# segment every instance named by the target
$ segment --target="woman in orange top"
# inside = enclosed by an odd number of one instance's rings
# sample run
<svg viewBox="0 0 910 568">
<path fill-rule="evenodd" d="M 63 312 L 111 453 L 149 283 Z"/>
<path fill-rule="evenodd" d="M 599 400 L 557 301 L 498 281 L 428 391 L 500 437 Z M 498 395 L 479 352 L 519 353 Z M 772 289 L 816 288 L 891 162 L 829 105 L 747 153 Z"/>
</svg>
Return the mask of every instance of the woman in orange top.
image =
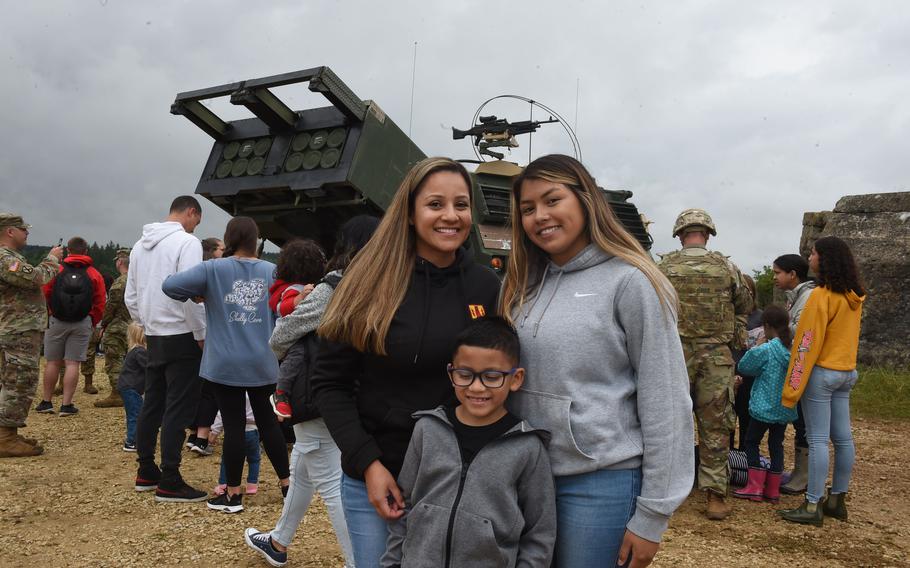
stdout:
<svg viewBox="0 0 910 568">
<path fill-rule="evenodd" d="M 791 358 L 782 396 L 782 405 L 793 408 L 802 395 L 802 406 L 806 424 L 806 435 L 809 445 L 809 479 L 805 502 L 799 508 L 782 512 L 783 519 L 794 522 L 822 526 L 824 515 L 846 520 L 845 499 L 855 458 L 849 411 L 849 395 L 857 380 L 856 363 L 863 301 L 867 295 L 852 253 L 845 241 L 833 236 L 817 239 L 809 259 L 810 269 L 817 274 L 818 287 L 813 290 L 802 313 L 793 341 Z M 823 497 L 828 468 L 828 439 L 833 442 L 835 450 L 834 474 L 827 501 Z"/>
</svg>

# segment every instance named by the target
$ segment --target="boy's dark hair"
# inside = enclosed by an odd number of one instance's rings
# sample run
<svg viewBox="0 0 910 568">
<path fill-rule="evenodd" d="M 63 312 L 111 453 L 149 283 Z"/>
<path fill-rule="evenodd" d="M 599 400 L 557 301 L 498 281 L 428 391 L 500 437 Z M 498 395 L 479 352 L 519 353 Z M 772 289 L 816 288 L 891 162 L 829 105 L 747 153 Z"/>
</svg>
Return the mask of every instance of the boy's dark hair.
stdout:
<svg viewBox="0 0 910 568">
<path fill-rule="evenodd" d="M 192 207 L 201 214 L 201 207 L 197 199 L 191 196 L 183 195 L 185 196 L 179 196 L 173 200 L 168 213 L 181 213 Z"/>
<path fill-rule="evenodd" d="M 325 271 L 330 272 L 337 270 L 344 271 L 358 252 L 365 246 L 372 236 L 379 224 L 379 218 L 364 214 L 353 217 L 345 222 L 339 230 L 331 259 L 328 261 Z"/>
<path fill-rule="evenodd" d="M 279 255 L 277 263 L 276 277 L 287 282 L 306 284 L 315 284 L 324 274 L 326 260 L 322 248 L 314 241 L 307 239 L 295 239 L 286 243 Z"/>
<path fill-rule="evenodd" d="M 520 356 L 520 344 L 518 336 L 514 328 L 504 318 L 497 316 L 490 316 L 474 320 L 456 337 L 453 356 L 461 346 L 477 347 L 501 351 L 509 357 L 513 364 L 517 366 Z"/>
<path fill-rule="evenodd" d="M 251 217 L 239 216 L 231 219 L 227 224 L 224 236 L 225 249 L 224 253 L 224 257 L 228 257 L 232 256 L 241 250 L 254 255 L 257 251 L 257 243 L 259 236 L 258 228 L 255 222 Z"/>
<path fill-rule="evenodd" d="M 88 251 L 88 244 L 86 240 L 81 237 L 76 236 L 69 239 L 67 245 L 67 249 L 70 254 L 86 255 Z"/>
<path fill-rule="evenodd" d="M 209 260 L 213 258 L 214 251 L 217 249 L 222 242 L 220 238 L 210 237 L 201 241 L 203 253 L 203 260 Z"/>
<path fill-rule="evenodd" d="M 763 309 L 761 320 L 762 324 L 774 329 L 780 341 L 785 347 L 790 348 L 791 344 L 791 334 L 789 326 L 789 314 L 786 308 L 776 304 L 772 304 Z"/>
<path fill-rule="evenodd" d="M 809 267 L 808 262 L 801 256 L 797 254 L 787 254 L 780 256 L 773 261 L 773 264 L 785 272 L 795 271 L 796 275 L 800 282 L 804 282 L 807 280 Z"/>
</svg>

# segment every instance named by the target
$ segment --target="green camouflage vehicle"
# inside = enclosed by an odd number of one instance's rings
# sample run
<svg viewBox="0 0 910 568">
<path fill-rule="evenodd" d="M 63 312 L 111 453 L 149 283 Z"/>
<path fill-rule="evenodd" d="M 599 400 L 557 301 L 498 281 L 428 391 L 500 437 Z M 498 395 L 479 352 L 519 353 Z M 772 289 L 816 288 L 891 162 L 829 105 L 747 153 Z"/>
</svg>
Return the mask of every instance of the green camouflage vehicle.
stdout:
<svg viewBox="0 0 910 568">
<path fill-rule="evenodd" d="M 171 114 L 183 115 L 215 140 L 195 191 L 231 215 L 246 215 L 256 220 L 263 238 L 280 245 L 292 237 L 312 238 L 331 251 L 338 226 L 360 213 L 381 216 L 409 168 L 426 156 L 374 101 L 360 99 L 326 66 L 181 93 L 171 107 Z M 478 164 L 473 174 L 474 224 L 469 243 L 476 258 L 501 273 L 510 250 L 509 215 L 509 194 L 511 179 L 521 168 L 510 162 L 497 160 Z M 296 111 L 289 108 L 270 89 L 305 82 L 310 90 L 324 95 L 331 106 Z M 605 191 L 620 219 L 648 250 L 652 242 L 636 209 L 628 200 L 632 192 Z M 224 122 L 202 102 L 219 97 L 229 97 L 232 104 L 245 106 L 255 118 Z M 488 125 L 483 122 L 470 130 L 454 132 L 473 135 L 492 129 L 509 137 L 543 123 L 510 123 L 493 118 Z"/>
</svg>

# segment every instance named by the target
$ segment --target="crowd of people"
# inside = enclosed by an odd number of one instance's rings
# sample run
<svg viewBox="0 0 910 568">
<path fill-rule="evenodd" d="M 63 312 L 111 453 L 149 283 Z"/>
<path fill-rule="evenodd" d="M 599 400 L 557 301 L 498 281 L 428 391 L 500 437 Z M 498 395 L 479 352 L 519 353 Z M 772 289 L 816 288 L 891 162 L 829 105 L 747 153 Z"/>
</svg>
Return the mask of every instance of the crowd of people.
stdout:
<svg viewBox="0 0 910 568">
<path fill-rule="evenodd" d="M 854 457 L 849 410 L 865 291 L 849 246 L 836 236 L 818 239 L 808 260 L 790 253 L 773 260 L 775 285 L 788 293 L 787 305 L 756 306 L 754 285 L 727 257 L 706 247 L 717 228 L 705 210 L 682 211 L 672 231 L 682 247 L 656 262 L 622 226 L 588 170 L 574 158 L 551 154 L 531 162 L 513 182 L 511 252 L 503 280 L 474 261 L 465 244 L 472 226 L 471 177 L 461 164 L 446 158 L 426 158 L 409 171 L 382 218 L 356 216 L 342 225 L 329 258 L 313 240 L 290 240 L 274 264 L 258 258 L 259 230 L 253 218 L 234 217 L 219 240 L 194 237 L 203 209 L 191 195 L 175 198 L 164 221 L 146 224 L 134 247 L 116 252 L 120 276 L 108 291 L 77 236 L 32 267 L 21 254 L 30 228 L 19 215 L 0 213 L 0 347 L 3 357 L 0 399 L 0 457 L 40 456 L 42 445 L 21 435 L 37 387 L 40 343 L 47 361 L 38 413 L 77 415 L 72 396 L 93 335 L 103 344 L 111 394 L 95 406 L 125 408 L 123 450 L 137 452 L 135 487 L 162 502 L 202 502 L 222 513 L 240 513 L 244 496 L 258 492 L 260 447 L 264 449 L 285 500 L 272 530 L 245 529 L 243 541 L 273 566 L 281 566 L 315 492 L 321 494 L 347 566 L 648 566 L 673 515 L 695 486 L 706 493 L 706 517 L 719 521 L 731 514 L 727 496 L 777 503 L 781 491 L 806 494 L 799 508 L 779 511 L 786 521 L 820 526 L 826 516 L 844 520 Z M 210 456 L 212 441 L 222 432 L 221 473 L 213 494 L 187 484 L 179 472 L 184 448 Z M 739 420 L 738 448 L 746 453 L 749 468 L 746 486 L 731 492 L 730 456 Z M 788 423 L 796 424 L 795 468 L 785 474 L 784 434 Z M 829 439 L 835 447 L 834 480 L 826 492 Z M 52 397 L 63 367 L 62 403 L 56 411 Z M 758 451 L 767 433 L 770 462 Z M 289 456 L 286 432 L 294 432 Z"/>
</svg>

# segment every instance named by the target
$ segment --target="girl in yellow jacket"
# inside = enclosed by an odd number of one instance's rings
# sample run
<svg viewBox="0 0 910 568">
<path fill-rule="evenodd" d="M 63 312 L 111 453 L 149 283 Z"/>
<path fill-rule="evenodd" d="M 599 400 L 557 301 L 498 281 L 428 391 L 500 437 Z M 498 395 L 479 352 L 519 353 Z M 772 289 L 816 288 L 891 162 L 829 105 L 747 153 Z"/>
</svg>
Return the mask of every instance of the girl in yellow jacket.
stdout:
<svg viewBox="0 0 910 568">
<path fill-rule="evenodd" d="M 793 408 L 800 399 L 806 423 L 806 434 L 809 445 L 809 479 L 805 502 L 799 508 L 781 512 L 784 519 L 794 522 L 822 526 L 824 515 L 846 520 L 845 499 L 855 458 L 849 411 L 849 395 L 857 380 L 856 365 L 863 302 L 867 296 L 852 253 L 845 241 L 829 235 L 816 241 L 809 259 L 810 269 L 817 274 L 818 287 L 813 290 L 802 313 L 792 344 L 791 357 L 782 395 L 782 405 Z M 828 469 L 828 439 L 834 443 L 835 459 L 832 485 L 826 501 L 823 496 Z"/>
</svg>

